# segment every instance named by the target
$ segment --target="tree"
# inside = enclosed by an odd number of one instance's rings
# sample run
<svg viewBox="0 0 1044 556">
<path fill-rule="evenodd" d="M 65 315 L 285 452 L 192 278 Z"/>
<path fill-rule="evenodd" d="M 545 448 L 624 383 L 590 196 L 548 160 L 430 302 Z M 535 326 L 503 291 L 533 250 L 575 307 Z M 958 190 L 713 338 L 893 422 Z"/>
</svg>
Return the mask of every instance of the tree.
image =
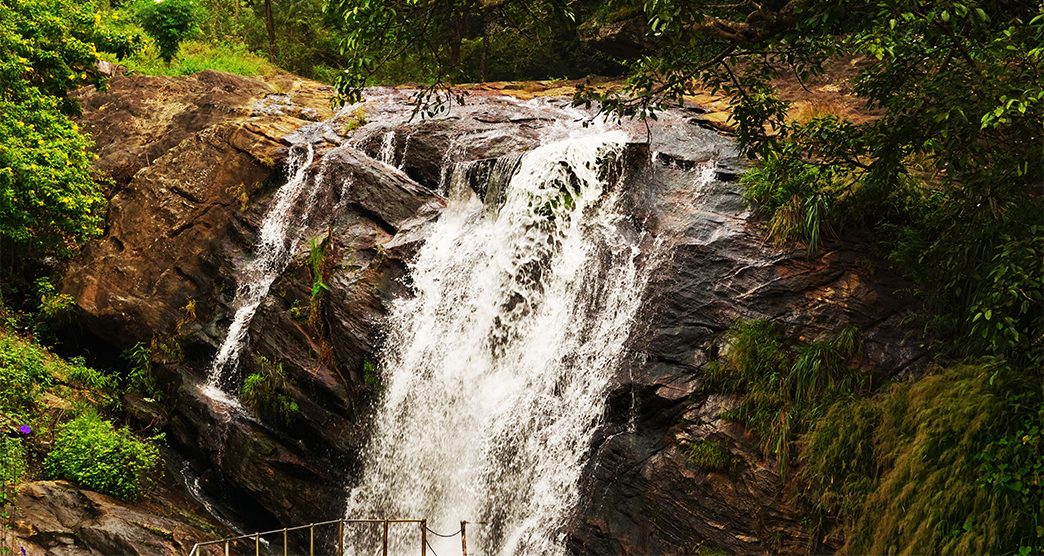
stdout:
<svg viewBox="0 0 1044 556">
<path fill-rule="evenodd" d="M 65 114 L 76 112 L 76 105 L 67 96 L 68 90 L 87 84 L 101 85 L 103 77 L 96 66 L 98 51 L 108 51 L 124 57 L 141 45 L 139 38 L 112 31 L 105 20 L 88 5 L 70 0 L 15 0 L 0 4 L 0 138 L 0 244 L 4 255 L 20 258 L 68 254 L 79 244 L 100 232 L 104 216 L 105 201 L 91 166 L 92 143 Z"/>
<path fill-rule="evenodd" d="M 156 41 L 159 49 L 160 57 L 169 65 L 177 53 L 182 41 L 190 37 L 199 30 L 200 9 L 195 0 L 141 0 L 135 4 L 135 13 L 144 30 Z"/>
<path fill-rule="evenodd" d="M 341 52 L 347 61 L 337 79 L 337 89 L 343 100 L 356 101 L 363 87 L 384 76 L 399 81 L 415 79 L 428 85 L 417 98 L 420 112 L 439 111 L 445 101 L 456 98 L 449 89 L 452 84 L 497 73 L 499 78 L 530 79 L 588 72 L 596 64 L 604 64 L 604 56 L 580 44 L 576 32 L 576 9 L 592 9 L 598 3 L 564 0 L 332 0 L 327 10 L 337 17 L 342 31 Z"/>
</svg>

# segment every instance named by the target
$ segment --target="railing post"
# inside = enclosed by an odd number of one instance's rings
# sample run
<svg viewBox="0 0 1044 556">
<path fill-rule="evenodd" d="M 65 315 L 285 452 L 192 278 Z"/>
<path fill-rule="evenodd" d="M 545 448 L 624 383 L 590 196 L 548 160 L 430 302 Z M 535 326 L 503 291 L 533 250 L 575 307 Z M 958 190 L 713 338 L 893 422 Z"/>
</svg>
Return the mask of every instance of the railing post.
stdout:
<svg viewBox="0 0 1044 556">
<path fill-rule="evenodd" d="M 230 556 L 230 541 L 226 540 L 224 544 L 224 556 Z"/>
<path fill-rule="evenodd" d="M 314 524 L 309 524 L 309 556 L 314 556 Z"/>
<path fill-rule="evenodd" d="M 340 520 L 338 523 L 338 556 L 344 556 L 344 521 Z"/>
<path fill-rule="evenodd" d="M 462 556 L 467 556 L 466 528 L 467 521 L 461 521 L 461 532 Z"/>
<path fill-rule="evenodd" d="M 427 541 L 426 534 L 427 532 L 426 519 L 420 521 L 421 531 L 421 556 L 426 556 Z"/>
<path fill-rule="evenodd" d="M 288 556 L 288 529 L 284 527 L 283 532 L 283 554 L 284 556 Z"/>
<path fill-rule="evenodd" d="M 386 519 L 383 523 L 383 531 L 382 552 L 382 556 L 388 556 L 389 527 L 389 523 Z"/>
<path fill-rule="evenodd" d="M 260 556 L 260 533 L 255 533 L 255 556 Z"/>
</svg>

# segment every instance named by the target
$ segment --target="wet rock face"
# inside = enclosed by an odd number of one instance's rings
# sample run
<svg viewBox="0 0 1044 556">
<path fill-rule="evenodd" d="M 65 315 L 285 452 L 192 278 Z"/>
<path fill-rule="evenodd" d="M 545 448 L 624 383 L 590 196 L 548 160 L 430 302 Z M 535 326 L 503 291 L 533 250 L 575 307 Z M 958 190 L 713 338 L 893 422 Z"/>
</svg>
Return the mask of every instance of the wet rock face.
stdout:
<svg viewBox="0 0 1044 556">
<path fill-rule="evenodd" d="M 689 176 L 701 167 L 684 161 L 700 160 L 701 154 L 678 147 L 700 145 L 696 138 L 652 146 L 659 162 L 649 167 L 647 199 L 657 234 L 672 237 L 670 255 L 647 292 L 644 324 L 632 337 L 633 361 L 622 373 L 612 394 L 606 423 L 596 437 L 583 488 L 586 495 L 572 525 L 570 545 L 579 554 L 690 554 L 702 547 L 738 553 L 805 553 L 809 548 L 829 552 L 835 548 L 836 538 L 810 538 L 808 511 L 785 486 L 774 462 L 764 461 L 756 440 L 738 424 L 719 418 L 721 413 L 736 406 L 737 399 L 700 393 L 701 368 L 716 357 L 725 331 L 739 318 L 767 318 L 782 323 L 786 329 L 810 339 L 832 334 L 852 323 L 862 330 L 866 353 L 863 365 L 878 377 L 916 368 L 924 363 L 916 334 L 899 323 L 910 302 L 894 294 L 905 285 L 894 277 L 874 270 L 859 245 L 832 245 L 810 259 L 803 251 L 778 249 L 766 242 L 763 227 L 748 211 L 734 179 L 741 162 L 724 146 L 716 157 L 716 181 L 699 188 Z M 688 448 L 697 439 L 710 439 L 728 448 L 739 463 L 731 473 L 702 470 L 689 462 Z"/>
<path fill-rule="evenodd" d="M 590 117 L 559 97 L 527 101 L 476 93 L 438 120 L 412 120 L 409 91 L 372 90 L 366 103 L 334 117 L 308 176 L 319 188 L 290 265 L 275 281 L 252 322 L 241 372 L 257 371 L 256 354 L 282 364 L 300 409 L 288 425 L 261 421 L 247 413 L 229 412 L 202 394 L 198 385 L 232 318 L 237 274 L 251 258 L 262 218 L 284 176 L 289 135 L 328 107 L 322 87 L 296 82 L 275 91 L 255 80 L 206 73 L 186 79 L 119 78 L 107 94 L 85 94 L 83 126 L 94 134 L 101 153 L 99 167 L 117 176 L 107 233 L 87 249 L 65 275 L 65 290 L 76 297 L 80 324 L 96 338 L 119 349 L 154 338 L 177 340 L 181 353 L 160 367 L 176 403 L 166 422 L 171 443 L 194 460 L 193 468 L 210 492 L 243 510 L 256 528 L 329 520 L 343 511 L 344 486 L 356 468 L 375 391 L 366 382 L 366 366 L 380 347 L 379 329 L 391 301 L 406 291 L 409 261 L 451 187 L 471 187 L 491 204 L 496 194 L 480 187 L 486 178 L 507 170 L 521 152 L 581 130 L 580 122 Z M 782 481 L 742 428 L 717 417 L 735 399 L 697 395 L 702 366 L 715 357 L 724 331 L 739 317 L 773 318 L 808 336 L 833 333 L 849 322 L 865 329 L 866 366 L 884 375 L 918 365 L 915 337 L 898 326 L 906 302 L 893 294 L 899 283 L 865 263 L 859 246 L 833 247 L 814 257 L 766 243 L 764 233 L 743 202 L 736 179 L 743 166 L 730 141 L 700 124 L 698 110 L 678 109 L 654 123 L 649 144 L 628 149 L 628 166 L 640 176 L 629 196 L 636 215 L 664 243 L 661 268 L 647 291 L 644 315 L 628 346 L 633 356 L 612 387 L 604 424 L 593 438 L 590 461 L 582 480 L 583 499 L 566 527 L 570 547 L 579 554 L 687 554 L 702 546 L 744 553 L 803 553 L 810 543 L 804 508 L 783 494 Z M 742 462 L 731 477 L 698 469 L 687 461 L 690 442 L 708 437 L 721 442 Z M 313 308 L 312 246 L 323 251 L 326 292 Z M 637 142 L 647 137 L 644 125 L 628 127 Z"/>
</svg>

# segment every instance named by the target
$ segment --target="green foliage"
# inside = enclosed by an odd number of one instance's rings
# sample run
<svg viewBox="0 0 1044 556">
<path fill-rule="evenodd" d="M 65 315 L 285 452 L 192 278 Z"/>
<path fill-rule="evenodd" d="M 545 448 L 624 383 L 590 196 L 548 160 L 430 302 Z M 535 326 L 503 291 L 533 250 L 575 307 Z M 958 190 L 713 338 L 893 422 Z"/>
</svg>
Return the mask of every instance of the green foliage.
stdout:
<svg viewBox="0 0 1044 556">
<path fill-rule="evenodd" d="M 312 280 L 308 318 L 308 322 L 312 329 L 321 335 L 323 331 L 322 308 L 325 296 L 329 291 L 329 287 L 326 282 L 328 270 L 326 260 L 327 250 L 330 245 L 332 235 L 328 234 L 326 238 L 317 237 L 310 240 L 310 246 L 308 264 Z"/>
<path fill-rule="evenodd" d="M 897 384 L 873 398 L 835 403 L 803 438 L 803 477 L 820 509 L 838 517 L 846 526 L 846 553 L 860 554 L 908 553 L 913 554 L 990 554 L 1039 553 L 1044 547 L 1044 440 L 1040 434 L 1044 408 L 1040 387 L 1001 363 L 989 362 L 975 365 L 957 365 L 937 371 L 915 382 Z"/>
<path fill-rule="evenodd" d="M 741 149 L 760 163 L 745 180 L 748 198 L 770 215 L 769 233 L 779 241 L 802 240 L 813 252 L 831 232 L 867 231 L 887 245 L 897 266 L 911 277 L 925 305 L 928 330 L 943 341 L 947 354 L 959 356 L 1004 356 L 1021 368 L 1039 368 L 1044 362 L 1042 323 L 1041 260 L 1044 167 L 1039 163 L 1044 101 L 1044 15 L 1036 3 L 989 0 L 930 2 L 911 0 L 869 2 L 812 0 L 763 4 L 668 0 L 622 0 L 618 5 L 641 9 L 647 23 L 647 53 L 629 62 L 628 88 L 621 94 L 581 89 L 576 102 L 602 101 L 602 108 L 624 116 L 653 117 L 657 108 L 707 86 L 730 96 Z M 824 61 L 859 60 L 853 91 L 874 114 L 849 122 L 828 114 L 800 123 L 787 121 L 787 107 L 772 88 L 779 78 L 804 80 L 821 72 Z"/>
<path fill-rule="evenodd" d="M 14 486 L 19 482 L 26 471 L 26 464 L 25 451 L 20 438 L 0 436 L 0 508 L 6 505 L 14 495 Z"/>
<path fill-rule="evenodd" d="M 101 233 L 106 202 L 93 175 L 90 152 L 93 147 L 91 140 L 80 133 L 75 124 L 60 112 L 60 101 L 54 97 L 35 96 L 15 102 L 0 99 L 0 136 L 6 138 L 0 148 L 0 237 L 23 248 L 66 255 L 78 244 Z"/>
<path fill-rule="evenodd" d="M 325 259 L 325 241 L 319 238 L 314 238 L 310 241 L 309 258 L 308 263 L 312 278 L 311 295 L 313 302 L 329 289 L 328 285 L 323 281 L 324 277 Z"/>
<path fill-rule="evenodd" d="M 148 75 L 180 76 L 193 74 L 206 70 L 215 70 L 249 77 L 274 74 L 277 69 L 264 59 L 247 49 L 244 45 L 235 43 L 211 43 L 195 40 L 187 40 L 182 42 L 175 58 L 169 63 L 162 61 L 157 50 L 150 44 L 140 53 L 126 59 L 122 62 L 130 72 Z"/>
<path fill-rule="evenodd" d="M 0 416 L 10 421 L 26 422 L 31 415 L 42 391 L 54 382 L 54 367 L 56 363 L 39 347 L 12 334 L 0 333 Z"/>
<path fill-rule="evenodd" d="M 45 458 L 44 469 L 50 477 L 67 479 L 83 487 L 129 500 L 139 498 L 152 483 L 160 461 L 159 449 L 151 442 L 138 440 L 127 428 L 117 428 L 90 409 L 70 421 L 58 426 L 53 449 Z"/>
<path fill-rule="evenodd" d="M 742 461 L 719 442 L 706 439 L 696 439 L 691 445 L 689 452 L 689 462 L 702 469 L 729 474 L 733 473 Z"/>
<path fill-rule="evenodd" d="M 363 381 L 367 388 L 372 391 L 380 391 L 383 382 L 378 365 L 371 358 L 366 358 L 363 362 Z"/>
<path fill-rule="evenodd" d="M 64 114 L 75 111 L 75 104 L 65 96 L 73 88 L 89 84 L 102 85 L 103 77 L 96 66 L 100 50 L 122 58 L 138 47 L 137 37 L 118 32 L 90 4 L 71 0 L 13 0 L 0 4 L 0 137 L 4 138 L 0 149 L 0 242 L 15 248 L 20 255 L 44 256 L 49 254 L 68 255 L 75 246 L 100 233 L 104 215 L 105 202 L 91 168 L 91 143 Z"/>
<path fill-rule="evenodd" d="M 144 396 L 154 399 L 162 399 L 162 393 L 157 386 L 152 366 L 153 349 L 151 345 L 139 342 L 126 351 L 123 356 L 130 366 L 127 376 L 127 385 L 130 390 L 135 391 Z"/>
<path fill-rule="evenodd" d="M 108 52 L 122 59 L 140 47 L 140 38 L 119 31 L 112 23 L 111 18 L 102 16 L 91 2 L 79 2 L 72 0 L 10 0 L 0 4 L 0 100 L 11 102 L 25 102 L 42 96 L 62 100 L 62 110 L 72 110 L 73 105 L 65 101 L 67 91 L 86 85 L 102 86 L 105 78 L 96 66 L 99 52 Z"/>
<path fill-rule="evenodd" d="M 488 79 L 528 79 L 590 74 L 613 66 L 605 58 L 578 39 L 578 21 L 599 7 L 597 2 L 563 2 L 555 0 L 486 3 L 472 0 L 445 3 L 414 0 L 331 0 L 326 11 L 337 19 L 340 32 L 341 73 L 337 76 L 336 87 L 342 98 L 349 102 L 358 102 L 363 86 L 379 82 L 420 82 L 428 87 L 417 96 L 418 113 L 433 115 L 446 108 L 450 102 L 463 101 L 448 87 L 452 83 Z"/>
<path fill-rule="evenodd" d="M 289 394 L 291 390 L 291 384 L 281 364 L 259 355 L 255 358 L 258 368 L 258 372 L 249 374 L 245 379 L 241 388 L 240 397 L 246 405 L 252 409 L 262 418 L 284 425 L 291 424 L 299 410 L 299 406 Z"/>
<path fill-rule="evenodd" d="M 68 294 L 61 293 L 48 277 L 43 277 L 36 280 L 35 284 L 38 296 L 39 304 L 34 319 L 34 330 L 37 336 L 48 337 L 54 327 L 60 327 L 68 323 L 70 317 L 75 304 L 75 298 Z"/>
<path fill-rule="evenodd" d="M 68 360 L 68 364 L 66 368 L 67 376 L 70 380 L 77 382 L 84 387 L 97 392 L 110 399 L 117 397 L 119 390 L 118 382 L 115 377 L 88 366 L 82 357 L 73 357 Z"/>
<path fill-rule="evenodd" d="M 785 473 L 790 464 L 794 441 L 831 403 L 865 389 L 865 378 L 852 363 L 862 352 L 856 328 L 848 328 L 834 338 L 803 343 L 789 343 L 773 323 L 763 320 L 738 321 L 728 332 L 722 358 L 706 368 L 705 389 L 745 395 L 740 404 L 725 415 L 751 428 L 760 437 L 765 454 L 776 458 L 781 475 Z"/>
<path fill-rule="evenodd" d="M 181 43 L 199 31 L 200 9 L 195 0 L 140 0 L 133 5 L 133 10 L 138 21 L 142 27 L 156 42 L 159 52 L 159 57 L 169 65 L 178 52 Z"/>
</svg>

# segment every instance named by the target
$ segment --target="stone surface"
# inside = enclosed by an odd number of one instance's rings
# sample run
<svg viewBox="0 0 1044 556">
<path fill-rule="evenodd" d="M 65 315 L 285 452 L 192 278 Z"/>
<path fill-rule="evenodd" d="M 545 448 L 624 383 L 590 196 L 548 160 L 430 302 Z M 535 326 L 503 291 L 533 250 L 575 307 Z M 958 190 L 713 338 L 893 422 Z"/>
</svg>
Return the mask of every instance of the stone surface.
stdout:
<svg viewBox="0 0 1044 556">
<path fill-rule="evenodd" d="M 110 93 L 85 95 L 84 127 L 94 133 L 102 154 L 98 167 L 116 176 L 109 230 L 71 266 L 63 284 L 77 300 L 79 323 L 95 338 L 118 349 L 155 338 L 177 340 L 181 356 L 165 358 L 159 369 L 176 402 L 166 420 L 170 441 L 190 458 L 205 490 L 236 505 L 257 528 L 330 519 L 342 512 L 344 485 L 355 473 L 373 397 L 364 369 L 380 347 L 379 327 L 391 301 L 406 292 L 408 261 L 451 187 L 472 186 L 523 151 L 582 130 L 580 122 L 606 127 L 562 97 L 515 98 L 509 88 L 473 89 L 466 104 L 435 120 L 411 120 L 410 90 L 373 89 L 363 107 L 350 107 L 332 120 L 327 140 L 317 143 L 324 157 L 308 171 L 319 187 L 291 264 L 276 280 L 251 325 L 243 373 L 257 370 L 256 354 L 283 364 L 300 410 L 289 425 L 262 421 L 247 411 L 226 408 L 201 393 L 198 384 L 230 321 L 238 271 L 250 259 L 262 215 L 283 178 L 289 133 L 320 115 L 322 88 L 280 86 L 278 95 L 264 83 L 212 73 L 188 79 L 116 78 Z M 705 546 L 743 553 L 804 553 L 811 542 L 804 506 L 790 497 L 772 462 L 763 461 L 752 438 L 718 415 L 736 400 L 699 394 L 702 366 L 717 355 L 723 332 L 740 316 L 780 320 L 790 332 L 816 338 L 852 323 L 864 329 L 866 371 L 882 376 L 917 367 L 921 357 L 914 334 L 898 325 L 909 302 L 893 294 L 902 284 L 879 270 L 859 244 L 831 244 L 815 257 L 766 243 L 763 229 L 741 199 L 736 179 L 743 166 L 731 142 L 709 127 L 703 108 L 691 107 L 665 113 L 648 131 L 640 123 L 624 123 L 634 140 L 652 139 L 633 163 L 641 177 L 631 195 L 635 213 L 664 244 L 660 268 L 649 289 L 642 318 L 628 345 L 633 356 L 612 387 L 605 422 L 592 440 L 592 457 L 582 480 L 584 498 L 565 528 L 573 551 L 594 554 L 687 554 Z M 705 472 L 687 462 L 688 445 L 701 437 L 723 442 L 742 462 L 735 477 Z M 325 252 L 324 281 L 329 289 L 312 309 L 312 245 Z"/>
<path fill-rule="evenodd" d="M 194 544 L 223 533 L 199 528 L 210 526 L 205 519 L 185 513 L 178 515 L 169 501 L 154 493 L 149 503 L 129 503 L 92 491 L 79 489 L 64 481 L 39 481 L 21 485 L 13 521 L 14 542 L 10 548 L 17 554 L 22 547 L 30 555 L 78 556 L 139 555 L 143 556 L 188 554 Z M 184 507 L 184 502 L 175 502 Z"/>
</svg>

